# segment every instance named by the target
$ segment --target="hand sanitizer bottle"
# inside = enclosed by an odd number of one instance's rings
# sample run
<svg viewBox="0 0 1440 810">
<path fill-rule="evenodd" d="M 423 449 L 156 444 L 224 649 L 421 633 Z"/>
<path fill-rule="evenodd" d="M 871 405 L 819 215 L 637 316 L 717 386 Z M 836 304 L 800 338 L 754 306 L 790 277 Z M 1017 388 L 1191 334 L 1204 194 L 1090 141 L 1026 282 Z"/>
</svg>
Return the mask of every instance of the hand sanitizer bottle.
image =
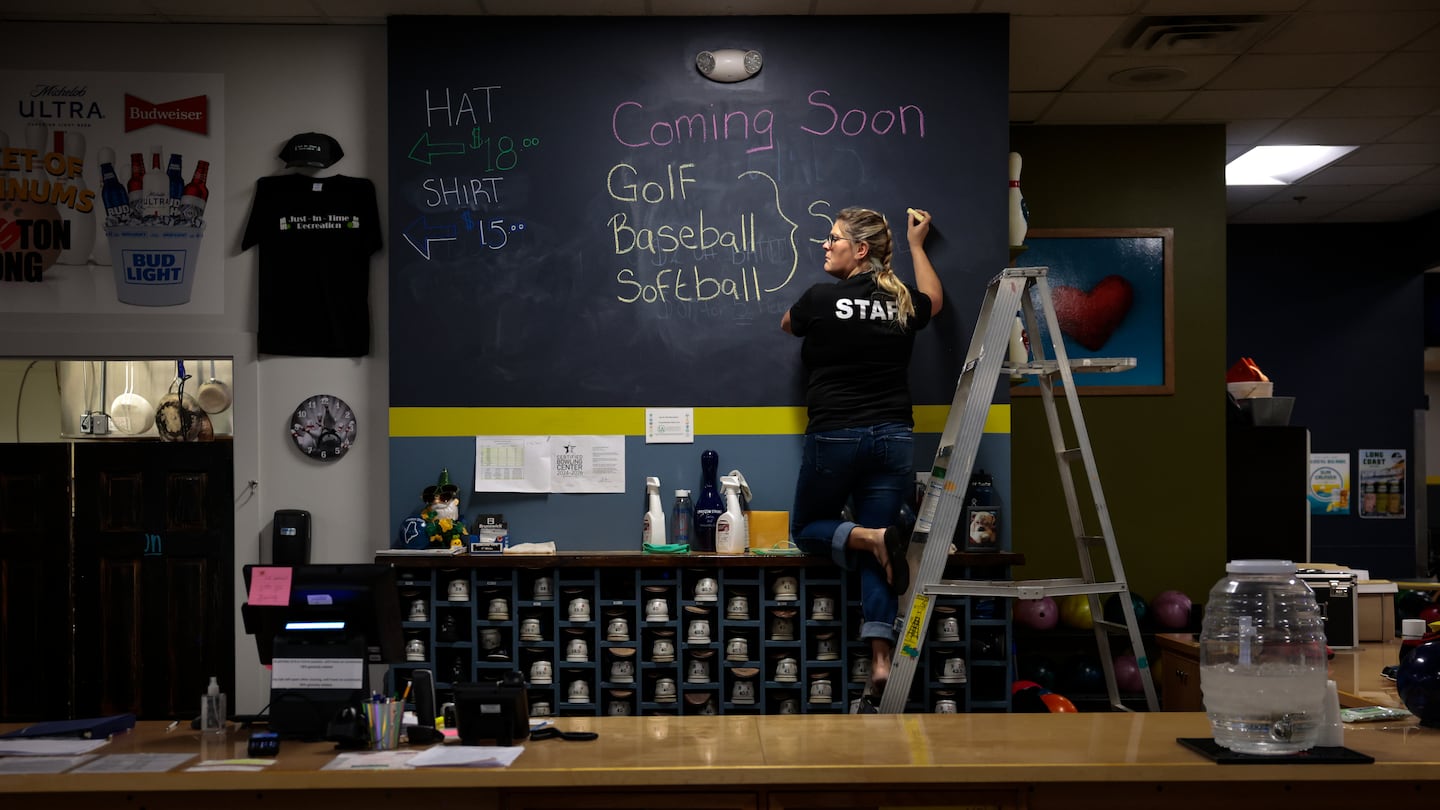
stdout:
<svg viewBox="0 0 1440 810">
<path fill-rule="evenodd" d="M 746 519 L 739 502 L 739 491 L 740 487 L 738 478 L 731 476 L 723 476 L 721 482 L 724 498 L 727 508 L 716 521 L 715 538 L 716 552 L 723 554 L 744 554 L 748 549 L 748 529 Z"/>
<path fill-rule="evenodd" d="M 222 735 L 226 733 L 226 718 L 227 714 L 226 695 L 221 692 L 216 676 L 211 676 L 206 693 L 202 695 L 201 714 L 201 728 L 202 734 L 215 734 Z"/>
</svg>

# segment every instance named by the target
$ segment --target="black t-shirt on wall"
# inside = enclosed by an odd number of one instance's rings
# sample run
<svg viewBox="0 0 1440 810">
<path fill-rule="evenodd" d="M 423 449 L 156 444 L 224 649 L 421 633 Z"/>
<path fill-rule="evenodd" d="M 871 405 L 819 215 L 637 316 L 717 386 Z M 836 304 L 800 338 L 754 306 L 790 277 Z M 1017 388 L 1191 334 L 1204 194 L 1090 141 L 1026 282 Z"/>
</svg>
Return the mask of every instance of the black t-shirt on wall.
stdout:
<svg viewBox="0 0 1440 810">
<path fill-rule="evenodd" d="M 375 188 L 371 180 L 340 175 L 318 178 L 299 173 L 259 178 L 241 250 L 260 245 L 258 351 L 263 354 L 306 356 L 354 357 L 368 355 L 370 348 L 370 316 L 368 298 L 370 257 L 381 249 L 382 239 Z"/>
<path fill-rule="evenodd" d="M 931 299 L 913 287 L 909 288 L 916 311 L 903 330 L 897 325 L 894 298 L 877 286 L 873 271 L 834 283 L 817 284 L 805 292 L 790 310 L 792 334 L 803 338 L 802 359 L 806 372 L 807 433 L 893 422 L 914 426 L 908 385 L 908 367 L 916 333 L 930 323 Z"/>
</svg>

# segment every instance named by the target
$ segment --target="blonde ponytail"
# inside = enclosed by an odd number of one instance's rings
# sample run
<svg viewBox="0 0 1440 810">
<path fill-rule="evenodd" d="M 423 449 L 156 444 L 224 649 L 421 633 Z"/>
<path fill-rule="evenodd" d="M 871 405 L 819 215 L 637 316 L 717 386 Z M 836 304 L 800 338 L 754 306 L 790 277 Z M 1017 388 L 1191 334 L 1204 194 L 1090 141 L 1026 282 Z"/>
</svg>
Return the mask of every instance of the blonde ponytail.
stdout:
<svg viewBox="0 0 1440 810">
<path fill-rule="evenodd" d="M 869 248 L 866 260 L 867 270 L 875 273 L 877 286 L 895 298 L 899 325 L 903 330 L 915 313 L 914 303 L 908 288 L 895 274 L 890 264 L 892 249 L 892 237 L 888 222 L 883 214 L 869 209 L 853 207 L 842 210 L 836 217 L 837 223 L 844 223 L 853 240 L 866 243 Z"/>
</svg>

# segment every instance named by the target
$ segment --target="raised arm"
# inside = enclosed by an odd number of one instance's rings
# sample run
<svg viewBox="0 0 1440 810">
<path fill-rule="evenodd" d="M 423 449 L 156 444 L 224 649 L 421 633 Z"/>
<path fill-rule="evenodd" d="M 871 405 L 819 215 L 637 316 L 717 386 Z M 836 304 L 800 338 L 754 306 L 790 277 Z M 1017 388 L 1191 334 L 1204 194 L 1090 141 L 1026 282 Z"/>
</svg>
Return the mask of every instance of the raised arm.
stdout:
<svg viewBox="0 0 1440 810">
<path fill-rule="evenodd" d="M 919 209 L 910 209 L 907 219 L 907 238 L 911 251 L 917 289 L 926 294 L 932 301 L 931 317 L 937 316 L 943 307 L 943 287 L 924 249 L 924 242 L 931 226 L 932 218 L 929 212 Z"/>
</svg>

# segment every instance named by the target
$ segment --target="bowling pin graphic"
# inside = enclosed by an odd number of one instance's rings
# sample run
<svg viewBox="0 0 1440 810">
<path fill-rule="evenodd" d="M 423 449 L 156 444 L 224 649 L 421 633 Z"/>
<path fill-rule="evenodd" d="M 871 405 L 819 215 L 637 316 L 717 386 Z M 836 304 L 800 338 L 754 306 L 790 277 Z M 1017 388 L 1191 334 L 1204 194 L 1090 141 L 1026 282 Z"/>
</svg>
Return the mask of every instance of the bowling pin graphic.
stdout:
<svg viewBox="0 0 1440 810">
<path fill-rule="evenodd" d="M 25 168 L 25 163 L 22 159 L 20 172 L 21 176 L 27 180 L 38 180 L 48 184 L 48 175 L 44 169 L 44 160 L 46 153 L 50 151 L 50 139 L 47 125 L 42 122 L 32 121 L 26 123 L 24 132 L 25 146 L 34 153 L 30 160 L 30 168 Z"/>
<path fill-rule="evenodd" d="M 1009 152 L 1009 162 L 1008 217 L 1009 245 L 1013 247 L 1022 245 L 1028 229 L 1028 212 L 1020 188 L 1020 179 L 1022 160 L 1018 153 Z"/>
<path fill-rule="evenodd" d="M 61 217 L 54 204 L 48 202 L 50 194 L 50 176 L 45 169 L 45 156 L 51 149 L 49 130 L 45 123 L 37 121 L 26 122 L 24 133 L 25 146 L 31 151 L 30 168 L 26 169 L 25 158 L 20 158 L 20 169 L 15 172 L 20 182 L 25 184 L 31 201 L 10 200 L 10 213 L 14 219 L 59 224 Z M 28 246 L 10 249 L 36 253 L 39 257 L 38 267 L 43 272 L 56 264 L 63 245 L 58 237 L 61 227 L 40 228 L 36 226 L 31 229 L 32 240 Z M 34 198 L 44 198 L 37 203 Z"/>
<path fill-rule="evenodd" d="M 57 206 L 62 220 L 68 223 L 70 230 L 69 248 L 63 249 L 56 263 L 68 265 L 87 265 L 95 242 L 95 223 L 94 212 L 81 212 L 77 207 L 80 193 L 88 188 L 82 171 L 70 179 L 68 169 L 63 175 L 51 177 L 53 184 L 68 185 L 75 191 L 70 204 L 62 203 Z M 54 130 L 54 151 L 66 156 L 67 167 L 72 161 L 78 161 L 83 168 L 85 148 L 84 134 L 70 131 Z"/>
<path fill-rule="evenodd" d="M 100 180 L 99 167 L 107 162 L 113 166 L 115 159 L 114 150 L 109 146 L 98 148 L 92 176 L 96 179 L 92 187 L 96 190 L 94 207 L 91 216 L 94 221 L 94 244 L 90 256 L 91 263 L 102 266 L 110 266 L 112 262 L 107 235 L 104 227 L 106 208 L 101 197 L 102 181 Z"/>
</svg>

